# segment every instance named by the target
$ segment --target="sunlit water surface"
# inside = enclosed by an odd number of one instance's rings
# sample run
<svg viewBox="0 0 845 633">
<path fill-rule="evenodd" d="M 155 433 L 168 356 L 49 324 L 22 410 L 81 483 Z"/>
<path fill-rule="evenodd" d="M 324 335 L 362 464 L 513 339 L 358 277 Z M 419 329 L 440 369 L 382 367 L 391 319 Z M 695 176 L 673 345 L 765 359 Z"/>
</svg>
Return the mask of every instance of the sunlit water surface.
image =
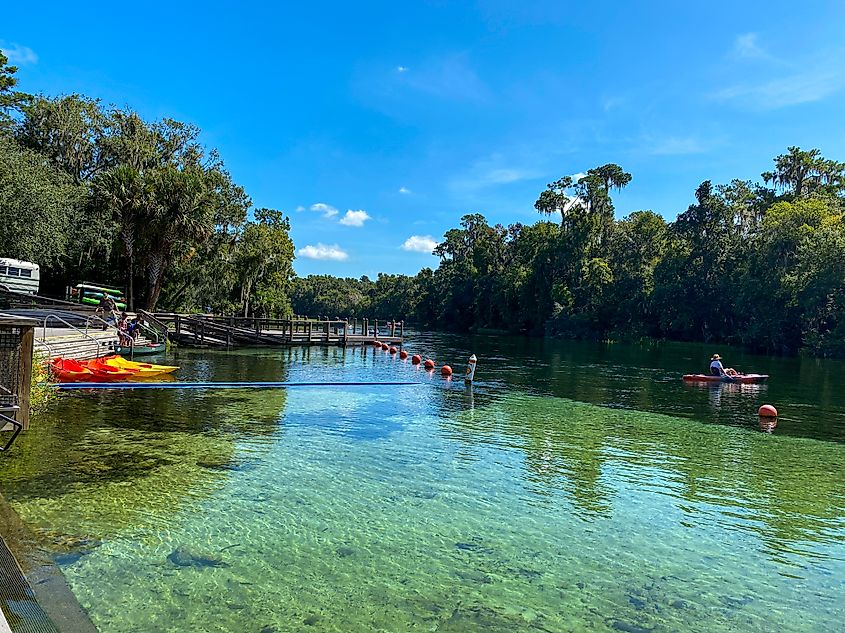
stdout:
<svg viewBox="0 0 845 633">
<path fill-rule="evenodd" d="M 181 350 L 167 359 L 181 365 L 180 380 L 413 381 L 411 386 L 296 388 L 272 391 L 144 391 L 65 394 L 19 443 L 0 472 L 0 490 L 53 552 L 74 592 L 101 632 L 215 631 L 268 633 L 287 631 L 820 631 L 842 630 L 845 614 L 845 387 L 839 363 L 733 355 L 732 364 L 774 375 L 769 386 L 685 387 L 678 378 L 705 365 L 710 349 L 675 345 L 635 346 L 568 344 L 491 337 L 465 338 L 429 335 L 409 341 L 409 348 L 461 368 L 472 350 L 480 355 L 478 382 L 471 391 L 459 380 L 445 381 L 385 352 L 362 349 L 243 350 L 231 353 Z M 777 428 L 761 428 L 755 412 L 762 402 L 774 402 L 782 412 Z"/>
</svg>

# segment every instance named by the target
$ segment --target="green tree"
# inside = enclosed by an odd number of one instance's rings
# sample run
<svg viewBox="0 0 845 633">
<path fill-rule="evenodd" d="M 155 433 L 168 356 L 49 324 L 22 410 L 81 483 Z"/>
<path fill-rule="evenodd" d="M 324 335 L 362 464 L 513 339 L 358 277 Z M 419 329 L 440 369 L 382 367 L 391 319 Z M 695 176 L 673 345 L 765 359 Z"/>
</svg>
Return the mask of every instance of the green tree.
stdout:
<svg viewBox="0 0 845 633">
<path fill-rule="evenodd" d="M 108 166 L 116 162 L 103 148 L 108 121 L 97 100 L 74 94 L 52 99 L 40 97 L 32 99 L 23 109 L 24 116 L 17 129 L 16 136 L 21 144 L 46 156 L 60 169 L 70 175 L 77 185 L 88 181 Z"/>
<path fill-rule="evenodd" d="M 70 251 L 71 231 L 84 202 L 85 190 L 74 185 L 70 178 L 50 166 L 39 154 L 20 147 L 13 141 L 0 135 L 0 242 L 3 246 L 3 255 L 38 263 L 49 270 L 57 270 Z"/>
<path fill-rule="evenodd" d="M 820 151 L 816 149 L 805 151 L 795 146 L 790 146 L 786 154 L 778 155 L 774 160 L 776 168 L 772 171 L 763 172 L 762 177 L 766 183 L 771 183 L 777 188 L 784 190 L 787 195 L 795 198 L 799 198 L 819 193 L 835 195 L 841 192 L 845 186 L 845 163 L 829 160 L 822 157 Z"/>
<path fill-rule="evenodd" d="M 258 308 L 264 315 L 287 316 L 291 311 L 289 295 L 294 248 L 289 236 L 290 224 L 288 218 L 281 212 L 269 209 L 260 209 L 255 212 L 255 222 L 248 222 L 236 245 L 234 256 L 234 263 L 238 273 L 242 314 L 248 317 L 251 307 Z"/>
<path fill-rule="evenodd" d="M 197 168 L 179 169 L 173 165 L 153 172 L 151 179 L 152 205 L 144 217 L 141 229 L 144 241 L 144 256 L 148 287 L 147 308 L 152 311 L 157 304 L 166 273 L 177 257 L 191 257 L 194 253 L 196 244 L 208 239 L 214 231 L 214 213 L 202 171 Z"/>
<path fill-rule="evenodd" d="M 109 213 L 117 226 L 127 264 L 126 279 L 128 290 L 128 308 L 133 311 L 135 302 L 134 281 L 136 269 L 136 242 L 152 203 L 153 190 L 151 185 L 137 169 L 127 165 L 120 165 L 95 178 L 93 185 L 93 207 Z"/>
<path fill-rule="evenodd" d="M 8 57 L 4 55 L 2 50 L 0 50 L 0 134 L 8 132 L 13 126 L 15 119 L 15 112 L 19 110 L 29 100 L 30 96 L 25 93 L 15 90 L 18 80 L 16 75 L 18 68 L 8 64 Z"/>
</svg>

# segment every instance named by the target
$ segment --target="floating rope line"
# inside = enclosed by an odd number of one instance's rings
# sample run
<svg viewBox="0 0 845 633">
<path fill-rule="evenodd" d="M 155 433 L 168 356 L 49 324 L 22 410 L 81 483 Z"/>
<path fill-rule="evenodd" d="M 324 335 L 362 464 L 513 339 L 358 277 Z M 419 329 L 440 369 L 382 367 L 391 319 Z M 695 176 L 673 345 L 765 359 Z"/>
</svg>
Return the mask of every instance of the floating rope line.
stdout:
<svg viewBox="0 0 845 633">
<path fill-rule="evenodd" d="M 199 382 L 195 383 L 181 382 L 73 382 L 69 383 L 57 383 L 52 386 L 58 389 L 65 390 L 106 389 L 116 390 L 129 389 L 248 389 L 252 388 L 267 389 L 297 387 L 347 387 L 370 386 L 407 386 L 424 384 L 417 382 Z"/>
</svg>

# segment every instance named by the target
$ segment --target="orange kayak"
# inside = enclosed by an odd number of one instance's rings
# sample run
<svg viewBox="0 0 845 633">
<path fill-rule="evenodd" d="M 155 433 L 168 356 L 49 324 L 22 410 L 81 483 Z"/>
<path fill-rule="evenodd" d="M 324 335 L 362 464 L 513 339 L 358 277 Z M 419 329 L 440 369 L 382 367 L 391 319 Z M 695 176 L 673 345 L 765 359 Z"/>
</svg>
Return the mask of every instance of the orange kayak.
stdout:
<svg viewBox="0 0 845 633">
<path fill-rule="evenodd" d="M 719 376 L 700 374 L 690 374 L 682 376 L 685 382 L 706 382 L 743 383 L 755 383 L 762 382 L 768 379 L 769 375 L 753 374 L 741 374 L 734 376 Z"/>
</svg>

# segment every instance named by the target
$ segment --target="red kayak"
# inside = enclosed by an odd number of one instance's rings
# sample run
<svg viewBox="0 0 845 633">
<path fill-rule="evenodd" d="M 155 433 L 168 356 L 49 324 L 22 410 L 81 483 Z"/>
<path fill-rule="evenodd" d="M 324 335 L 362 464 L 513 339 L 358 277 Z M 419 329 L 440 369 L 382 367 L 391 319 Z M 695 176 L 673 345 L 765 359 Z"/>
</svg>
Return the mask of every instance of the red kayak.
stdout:
<svg viewBox="0 0 845 633">
<path fill-rule="evenodd" d="M 50 368 L 54 376 L 58 379 L 64 382 L 73 382 L 89 380 L 93 377 L 93 372 L 74 359 L 65 359 L 60 357 L 53 359 L 50 363 Z"/>
<path fill-rule="evenodd" d="M 762 382 L 768 379 L 769 375 L 753 374 L 741 374 L 734 376 L 720 376 L 700 374 L 683 375 L 683 380 L 687 382 L 714 382 L 737 383 L 755 383 Z"/>
</svg>

